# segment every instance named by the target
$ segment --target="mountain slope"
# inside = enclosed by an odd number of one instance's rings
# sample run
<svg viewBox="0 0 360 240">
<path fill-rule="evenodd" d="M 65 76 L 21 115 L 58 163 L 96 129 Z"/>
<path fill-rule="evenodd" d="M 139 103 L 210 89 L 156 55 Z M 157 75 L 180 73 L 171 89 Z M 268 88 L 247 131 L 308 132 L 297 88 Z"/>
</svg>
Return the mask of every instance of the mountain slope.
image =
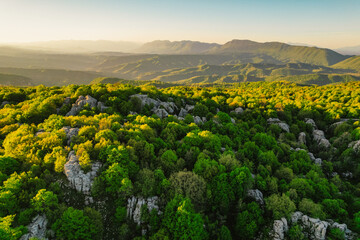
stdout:
<svg viewBox="0 0 360 240">
<path fill-rule="evenodd" d="M 198 54 L 203 53 L 215 47 L 221 46 L 219 44 L 213 43 L 207 43 L 195 41 L 176 41 L 172 42 L 167 40 L 157 40 L 152 42 L 146 43 L 142 46 L 140 48 L 136 49 L 136 52 L 143 53 L 169 54 Z"/>
<path fill-rule="evenodd" d="M 31 79 L 23 76 L 16 75 L 10 74 L 6 74 L 0 73 L 0 85 L 3 86 L 32 86 L 34 85 Z"/>
<path fill-rule="evenodd" d="M 356 56 L 349 58 L 332 66 L 332 67 L 336 68 L 351 69 L 355 70 L 359 72 L 360 72 L 360 56 Z"/>
<path fill-rule="evenodd" d="M 245 53 L 257 55 L 262 54 L 270 56 L 280 61 L 285 62 L 299 62 L 320 65 L 328 66 L 334 64 L 343 60 L 347 58 L 347 57 L 328 49 L 312 47 L 298 46 L 294 46 L 283 43 L 276 42 L 272 42 L 260 43 L 248 40 L 233 40 L 221 46 L 212 49 L 208 51 L 208 53 L 215 54 L 241 54 Z"/>
</svg>

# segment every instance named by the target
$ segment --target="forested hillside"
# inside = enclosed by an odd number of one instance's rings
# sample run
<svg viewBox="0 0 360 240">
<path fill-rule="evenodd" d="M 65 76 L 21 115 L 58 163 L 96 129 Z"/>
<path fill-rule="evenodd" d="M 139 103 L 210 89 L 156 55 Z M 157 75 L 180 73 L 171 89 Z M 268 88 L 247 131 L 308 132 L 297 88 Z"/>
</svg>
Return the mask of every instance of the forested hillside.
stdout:
<svg viewBox="0 0 360 240">
<path fill-rule="evenodd" d="M 182 86 L 159 88 L 149 85 L 100 84 L 53 87 L 40 86 L 23 88 L 7 87 L 0 88 L 0 216 L 0 239 L 223 239 L 359 239 L 360 225 L 360 83 L 354 82 L 321 86 L 300 86 L 286 82 L 248 83 L 198 88 Z M 97 82 L 113 81 L 113 79 L 99 78 Z"/>
</svg>

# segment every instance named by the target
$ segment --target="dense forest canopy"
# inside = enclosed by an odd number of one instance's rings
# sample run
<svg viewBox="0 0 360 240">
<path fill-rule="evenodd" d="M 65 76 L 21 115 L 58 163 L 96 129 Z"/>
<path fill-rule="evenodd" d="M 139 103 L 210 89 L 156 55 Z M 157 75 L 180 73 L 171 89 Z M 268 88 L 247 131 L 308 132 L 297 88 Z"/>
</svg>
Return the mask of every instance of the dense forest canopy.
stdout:
<svg viewBox="0 0 360 240">
<path fill-rule="evenodd" d="M 302 86 L 286 82 L 258 82 L 209 87 L 177 86 L 160 88 L 150 85 L 109 84 L 75 85 L 60 87 L 0 87 L 0 239 L 25 239 L 45 237 L 49 239 L 299 239 L 357 239 L 360 229 L 360 83 L 352 82 L 321 86 Z"/>
</svg>

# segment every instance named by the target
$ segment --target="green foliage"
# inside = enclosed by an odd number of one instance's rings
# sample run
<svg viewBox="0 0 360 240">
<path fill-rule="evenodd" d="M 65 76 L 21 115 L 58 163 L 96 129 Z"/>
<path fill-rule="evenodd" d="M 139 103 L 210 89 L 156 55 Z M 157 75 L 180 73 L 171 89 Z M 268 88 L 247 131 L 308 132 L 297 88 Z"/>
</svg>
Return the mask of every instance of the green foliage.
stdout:
<svg viewBox="0 0 360 240">
<path fill-rule="evenodd" d="M 283 217 L 289 217 L 291 213 L 295 211 L 296 210 L 296 206 L 295 205 L 290 199 L 287 195 L 283 194 L 281 196 L 277 194 L 272 194 L 271 196 L 266 199 L 265 198 L 266 204 L 266 208 L 273 213 L 273 215 L 275 219 L 279 219 Z"/>
<path fill-rule="evenodd" d="M 35 210 L 39 212 L 46 212 L 53 209 L 53 210 L 57 208 L 58 204 L 58 199 L 56 195 L 52 192 L 45 189 L 40 189 L 42 190 L 39 190 L 35 197 L 32 200 L 32 204 Z"/>
</svg>

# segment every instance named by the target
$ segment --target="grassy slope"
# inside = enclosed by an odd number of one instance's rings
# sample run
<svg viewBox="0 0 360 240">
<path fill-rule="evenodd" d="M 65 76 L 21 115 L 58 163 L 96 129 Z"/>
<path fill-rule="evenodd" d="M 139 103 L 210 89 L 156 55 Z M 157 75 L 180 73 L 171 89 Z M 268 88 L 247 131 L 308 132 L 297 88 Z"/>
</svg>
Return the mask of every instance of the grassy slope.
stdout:
<svg viewBox="0 0 360 240">
<path fill-rule="evenodd" d="M 359 72 L 360 72 L 360 56 L 356 56 L 349 58 L 332 66 L 332 67 L 336 68 L 351 69 L 355 70 Z"/>
</svg>

